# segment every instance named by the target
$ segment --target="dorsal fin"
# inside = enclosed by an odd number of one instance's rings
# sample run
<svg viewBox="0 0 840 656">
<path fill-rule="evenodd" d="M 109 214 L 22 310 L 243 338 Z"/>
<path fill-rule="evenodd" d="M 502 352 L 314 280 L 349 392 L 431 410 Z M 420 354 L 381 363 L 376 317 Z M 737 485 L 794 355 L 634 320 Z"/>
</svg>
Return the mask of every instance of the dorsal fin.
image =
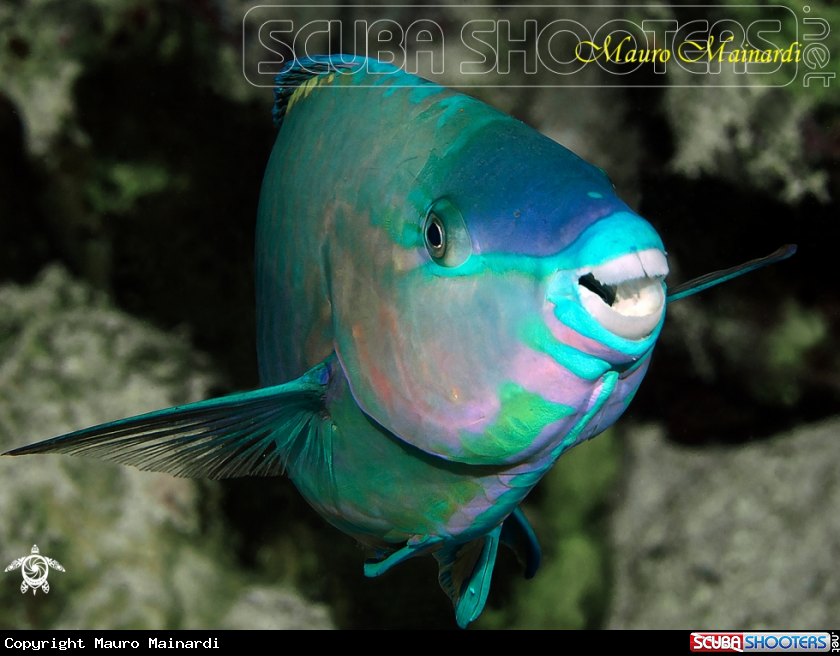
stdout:
<svg viewBox="0 0 840 656">
<path fill-rule="evenodd" d="M 349 70 L 361 64 L 357 60 L 346 62 L 343 55 L 318 55 L 311 57 L 297 58 L 283 69 L 275 78 L 275 104 L 272 112 L 276 125 L 281 126 L 287 111 L 290 99 L 297 89 L 306 81 L 321 75 Z"/>
</svg>

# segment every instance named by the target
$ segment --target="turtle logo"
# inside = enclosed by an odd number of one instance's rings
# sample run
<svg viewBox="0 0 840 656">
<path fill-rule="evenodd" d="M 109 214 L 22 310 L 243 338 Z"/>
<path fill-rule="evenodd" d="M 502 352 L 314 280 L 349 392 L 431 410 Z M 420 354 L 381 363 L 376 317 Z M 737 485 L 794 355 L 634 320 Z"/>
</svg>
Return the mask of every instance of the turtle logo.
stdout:
<svg viewBox="0 0 840 656">
<path fill-rule="evenodd" d="M 23 582 L 21 585 L 21 592 L 25 594 L 30 587 L 34 595 L 36 592 L 37 588 L 41 587 L 45 593 L 49 593 L 49 585 L 47 581 L 48 572 L 50 567 L 62 572 L 66 571 L 57 561 L 40 555 L 37 545 L 33 545 L 31 551 L 31 555 L 14 560 L 10 565 L 5 568 L 6 573 L 18 568 L 22 568 Z"/>
</svg>

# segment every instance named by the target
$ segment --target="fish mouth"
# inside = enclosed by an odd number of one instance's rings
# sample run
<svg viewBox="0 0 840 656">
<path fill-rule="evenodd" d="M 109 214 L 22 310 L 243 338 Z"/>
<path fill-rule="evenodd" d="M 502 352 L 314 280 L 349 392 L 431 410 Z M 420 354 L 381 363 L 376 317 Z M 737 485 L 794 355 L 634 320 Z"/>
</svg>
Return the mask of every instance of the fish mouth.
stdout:
<svg viewBox="0 0 840 656">
<path fill-rule="evenodd" d="M 601 326 L 620 337 L 630 340 L 640 340 L 650 335 L 658 325 L 665 307 L 665 294 L 662 282 L 669 270 L 665 253 L 655 248 L 623 255 L 598 266 L 578 269 L 578 292 L 582 305 Z"/>
</svg>

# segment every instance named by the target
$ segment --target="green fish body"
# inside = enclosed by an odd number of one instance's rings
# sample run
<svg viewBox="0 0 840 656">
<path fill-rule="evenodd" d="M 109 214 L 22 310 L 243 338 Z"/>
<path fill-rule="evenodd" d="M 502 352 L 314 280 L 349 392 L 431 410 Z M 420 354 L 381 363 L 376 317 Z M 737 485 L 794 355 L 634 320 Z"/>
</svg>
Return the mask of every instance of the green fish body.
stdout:
<svg viewBox="0 0 840 656">
<path fill-rule="evenodd" d="M 364 573 L 375 577 L 406 558 L 433 553 L 440 565 L 440 584 L 453 601 L 458 624 L 463 627 L 481 614 L 500 541 L 517 551 L 530 578 L 539 566 L 539 545 L 518 505 L 565 451 L 607 429 L 624 411 L 643 379 L 665 316 L 667 262 L 662 242 L 653 227 L 617 198 L 606 174 L 531 128 L 474 99 L 370 59 L 319 57 L 296 62 L 279 76 L 275 117 L 281 127 L 262 185 L 256 241 L 257 334 L 261 389 L 105 424 L 16 450 L 13 454 L 58 452 L 93 456 L 184 476 L 289 475 L 306 500 L 330 523 L 376 550 Z M 770 262 L 768 258 L 705 278 L 680 292 L 680 297 Z"/>
</svg>

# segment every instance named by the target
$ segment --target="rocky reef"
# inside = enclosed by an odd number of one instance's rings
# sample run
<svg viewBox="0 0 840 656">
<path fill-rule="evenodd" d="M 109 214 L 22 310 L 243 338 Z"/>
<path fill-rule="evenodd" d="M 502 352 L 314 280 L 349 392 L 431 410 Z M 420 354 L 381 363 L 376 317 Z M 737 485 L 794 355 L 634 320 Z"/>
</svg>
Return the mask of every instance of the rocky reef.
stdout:
<svg viewBox="0 0 840 656">
<path fill-rule="evenodd" d="M 230 545 L 218 486 L 91 460 L 54 456 L 42 458 L 3 458 L 0 463 L 0 561 L 9 562 L 27 554 L 36 542 L 41 553 L 60 562 L 65 572 L 50 571 L 51 591 L 20 594 L 20 570 L 5 573 L 0 591 L 0 628 L 15 628 L 291 628 L 332 628 L 329 609 L 304 599 L 288 586 L 270 585 L 237 564 Z M 0 285 L 0 448 L 4 451 L 37 439 L 169 405 L 191 402 L 205 397 L 215 380 L 207 357 L 196 352 L 182 335 L 166 334 L 110 306 L 102 294 L 71 278 L 64 268 L 54 264 L 28 286 Z"/>
<path fill-rule="evenodd" d="M 698 450 L 668 443 L 660 427 L 637 427 L 627 435 L 626 474 L 611 523 L 615 579 L 615 592 L 606 623 L 607 628 L 670 629 L 770 630 L 788 627 L 814 631 L 831 624 L 840 612 L 840 579 L 835 566 L 840 530 L 838 518 L 840 467 L 836 445 L 840 430 L 840 420 L 835 418 L 752 444 Z"/>
</svg>

